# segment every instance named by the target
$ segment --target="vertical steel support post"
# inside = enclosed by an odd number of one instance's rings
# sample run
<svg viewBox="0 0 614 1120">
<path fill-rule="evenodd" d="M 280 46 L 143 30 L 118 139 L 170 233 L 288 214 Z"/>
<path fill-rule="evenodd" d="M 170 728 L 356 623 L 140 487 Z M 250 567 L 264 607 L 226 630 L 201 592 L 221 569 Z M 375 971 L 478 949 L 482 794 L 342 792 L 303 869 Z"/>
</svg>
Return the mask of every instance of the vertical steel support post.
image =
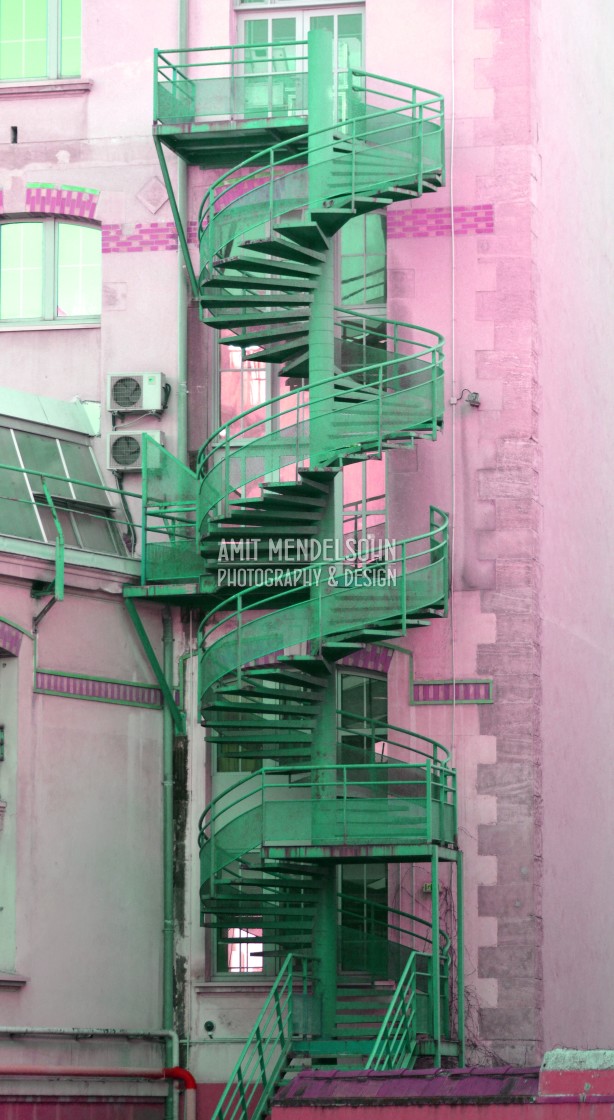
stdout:
<svg viewBox="0 0 614 1120">
<path fill-rule="evenodd" d="M 173 716 L 168 703 L 164 703 L 163 715 L 162 803 L 163 815 L 163 991 L 162 1024 L 164 1030 L 174 1030 L 174 908 L 173 867 L 174 849 L 173 838 L 174 816 L 173 777 Z M 171 609 L 165 606 L 162 617 L 163 633 L 163 669 L 166 680 L 172 690 L 173 674 L 173 641 Z M 166 1120 L 172 1120 L 174 1113 L 174 1089 L 170 1087 L 165 1112 Z"/>
<path fill-rule="evenodd" d="M 327 184 L 332 160 L 332 127 L 335 122 L 333 49 L 332 34 L 319 28 L 308 33 L 308 160 L 310 213 L 320 210 L 328 190 Z M 323 264 L 313 298 L 309 327 L 309 396 L 310 412 L 309 435 L 311 467 L 324 463 L 328 446 L 326 419 L 332 402 L 323 399 L 328 391 L 322 384 L 334 374 L 334 256 L 329 252 Z M 337 890 L 335 865 L 329 865 L 324 871 L 316 910 L 314 936 L 316 958 L 314 964 L 315 990 L 321 1005 L 322 1036 L 331 1037 L 335 1027 L 337 962 Z M 313 737 L 313 766 L 334 764 L 336 759 L 336 681 L 333 671 L 323 699 Z M 327 505 L 321 524 L 321 532 L 324 539 L 342 539 L 342 476 L 340 472 L 331 484 Z M 313 791 L 315 813 L 324 808 L 321 802 L 335 799 L 334 771 L 322 770 Z M 316 586 L 311 593 L 322 594 Z"/>
<path fill-rule="evenodd" d="M 463 853 L 459 850 L 456 854 L 456 901 L 457 911 L 456 926 L 457 930 L 456 961 L 457 1011 L 457 1031 L 459 1046 L 459 1066 L 464 1067 L 466 1062 L 465 1049 L 465 1003 L 464 980 L 464 929 L 463 910 L 464 906 L 463 885 Z"/>
<path fill-rule="evenodd" d="M 335 122 L 333 94 L 333 36 L 323 28 L 308 32 L 308 164 L 310 213 L 321 210 L 328 193 L 328 183 L 333 160 L 332 127 Z M 332 402 L 323 398 L 331 391 L 321 385 L 334 373 L 334 256 L 330 251 L 322 265 L 314 293 L 309 323 L 309 383 L 310 417 L 309 431 L 311 466 L 324 461 L 330 442 L 327 438 L 327 425 L 325 421 Z"/>
<path fill-rule="evenodd" d="M 440 931 L 439 874 L 438 849 L 435 845 L 432 850 L 431 861 L 431 896 L 432 974 L 431 981 L 432 1003 L 432 1025 L 434 1045 L 434 1066 L 438 1069 L 441 1065 L 441 1006 L 440 991 L 441 983 L 440 960 Z"/>
</svg>

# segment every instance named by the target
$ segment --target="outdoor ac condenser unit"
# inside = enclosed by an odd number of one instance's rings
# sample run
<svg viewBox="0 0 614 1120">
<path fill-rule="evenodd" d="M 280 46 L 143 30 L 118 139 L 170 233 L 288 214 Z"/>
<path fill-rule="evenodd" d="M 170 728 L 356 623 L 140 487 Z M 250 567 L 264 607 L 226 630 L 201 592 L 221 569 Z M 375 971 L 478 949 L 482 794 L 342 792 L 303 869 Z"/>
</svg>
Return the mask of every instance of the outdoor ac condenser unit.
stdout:
<svg viewBox="0 0 614 1120">
<path fill-rule="evenodd" d="M 108 468 L 114 471 L 127 471 L 140 472 L 143 468 L 143 441 L 145 434 L 158 445 L 164 446 L 164 433 L 157 431 L 134 431 L 126 429 L 108 434 L 108 447 L 107 464 Z"/>
<path fill-rule="evenodd" d="M 113 412 L 161 412 L 166 406 L 167 393 L 165 376 L 161 373 L 127 373 L 123 374 L 110 374 L 108 381 L 108 409 Z"/>
</svg>

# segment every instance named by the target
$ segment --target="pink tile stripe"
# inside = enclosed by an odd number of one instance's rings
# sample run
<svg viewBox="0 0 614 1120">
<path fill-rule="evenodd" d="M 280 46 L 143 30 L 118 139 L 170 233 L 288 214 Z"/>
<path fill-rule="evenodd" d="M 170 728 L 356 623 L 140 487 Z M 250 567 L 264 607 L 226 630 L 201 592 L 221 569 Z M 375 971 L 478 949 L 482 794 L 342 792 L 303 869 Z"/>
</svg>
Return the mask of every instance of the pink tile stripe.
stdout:
<svg viewBox="0 0 614 1120">
<path fill-rule="evenodd" d="M 451 681 L 441 681 L 437 682 L 414 682 L 412 703 L 452 703 L 453 699 L 461 703 L 468 703 L 482 701 L 489 701 L 491 697 L 491 683 L 488 681 L 456 682 L 455 687 Z"/>
<path fill-rule="evenodd" d="M 386 673 L 389 667 L 393 651 L 377 645 L 368 645 L 340 660 L 338 664 L 348 667 L 359 668 Z M 274 664 L 277 659 L 285 651 L 280 650 L 249 663 L 252 667 L 269 665 Z"/>
<path fill-rule="evenodd" d="M 65 187 L 57 187 L 46 184 L 31 183 L 26 185 L 26 208 L 29 212 L 35 213 L 69 215 L 75 217 L 94 219 L 99 199 L 99 192 L 94 192 L 84 189 Z"/>
<path fill-rule="evenodd" d="M 10 654 L 17 656 L 19 653 L 23 635 L 21 631 L 4 621 L 0 621 L 0 648 Z"/>
<path fill-rule="evenodd" d="M 448 207 L 413 207 L 405 210 L 393 210 L 388 214 L 387 227 L 388 238 L 425 237 L 435 237 L 450 236 L 452 231 L 452 210 Z M 454 206 L 454 235 L 483 234 L 494 234 L 494 208 L 491 203 L 471 206 Z"/>
<path fill-rule="evenodd" d="M 110 680 L 95 680 L 41 670 L 37 670 L 34 691 L 55 693 L 68 697 L 128 704 L 137 706 L 162 707 L 162 697 L 161 690 L 155 686 L 118 682 Z"/>
</svg>

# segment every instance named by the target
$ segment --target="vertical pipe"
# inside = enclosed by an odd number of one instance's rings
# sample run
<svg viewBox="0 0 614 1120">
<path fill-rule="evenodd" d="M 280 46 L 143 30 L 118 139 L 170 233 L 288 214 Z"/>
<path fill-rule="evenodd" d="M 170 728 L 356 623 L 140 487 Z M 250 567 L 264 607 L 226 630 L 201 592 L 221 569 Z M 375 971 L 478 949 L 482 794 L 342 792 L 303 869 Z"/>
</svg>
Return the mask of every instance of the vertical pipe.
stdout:
<svg viewBox="0 0 614 1120">
<path fill-rule="evenodd" d="M 188 281 L 184 272 L 182 254 L 178 251 L 177 304 L 177 458 L 184 464 L 188 464 Z M 187 166 L 183 159 L 177 158 L 177 206 L 181 227 L 188 232 L 188 173 Z M 187 49 L 188 37 L 188 0 L 178 0 L 178 47 L 182 50 Z"/>
<path fill-rule="evenodd" d="M 164 1030 L 174 1030 L 174 916 L 173 893 L 173 818 L 174 814 L 173 795 L 173 721 L 169 705 L 165 703 L 163 714 L 163 751 L 162 774 L 163 822 L 163 975 L 162 1024 Z M 162 618 L 163 630 L 163 665 L 164 675 L 171 688 L 173 680 L 173 642 L 171 609 L 167 606 L 163 610 Z M 170 1088 L 166 1106 L 166 1119 L 171 1120 L 174 1114 L 175 1089 Z M 171 1064 L 170 1042 L 167 1040 L 167 1065 Z"/>
<path fill-rule="evenodd" d="M 431 863 L 431 879 L 432 889 L 431 893 L 432 951 L 432 980 L 431 984 L 432 1002 L 432 1017 L 434 1045 L 434 1066 L 438 1069 L 441 1065 L 441 1016 L 440 993 L 440 945 L 439 880 L 438 849 L 435 845 L 432 850 Z"/>
<path fill-rule="evenodd" d="M 457 996 L 457 1031 L 459 1043 L 459 1063 L 460 1067 L 465 1067 L 465 1013 L 464 990 L 464 939 L 463 908 L 464 904 L 463 893 L 463 853 L 458 850 L 456 858 L 456 889 L 457 925 L 456 974 Z"/>
<path fill-rule="evenodd" d="M 327 193 L 327 184 L 332 164 L 332 127 L 334 123 L 333 82 L 333 36 L 323 28 L 308 32 L 308 162 L 310 215 L 322 210 L 322 203 Z M 330 400 L 323 399 L 331 390 L 321 386 L 334 372 L 334 256 L 330 251 L 321 267 L 318 283 L 314 291 L 309 322 L 310 453 L 312 466 L 324 461 L 329 447 L 326 418 L 330 410 Z M 326 129 L 330 129 L 330 147 L 326 143 Z"/>
<path fill-rule="evenodd" d="M 309 206 L 311 216 L 322 210 L 332 158 L 332 127 L 335 122 L 333 87 L 334 77 L 332 34 L 319 28 L 308 33 L 308 129 Z M 309 434 L 311 467 L 325 462 L 330 443 L 326 420 L 330 410 L 330 400 L 323 399 L 331 391 L 322 385 L 334 373 L 334 260 L 330 251 L 322 265 L 314 294 L 309 323 L 309 401 L 310 413 Z M 323 872 L 316 910 L 314 940 L 317 956 L 314 962 L 315 989 L 320 1002 L 322 1018 L 322 1036 L 331 1038 L 334 1032 L 336 1012 L 337 955 L 337 886 L 335 865 L 327 865 Z M 312 760 L 317 777 L 313 787 L 314 814 L 327 812 L 330 804 L 335 805 L 335 769 L 317 771 L 318 764 L 324 767 L 336 763 L 336 683 L 334 669 L 321 702 L 313 737 Z M 340 471 L 331 484 L 320 530 L 323 539 L 342 540 L 342 475 Z M 320 609 L 325 607 L 320 586 L 311 591 L 317 595 Z M 331 147 L 325 146 L 326 136 L 320 132 L 330 128 Z M 325 617 L 321 627 L 326 628 Z"/>
</svg>

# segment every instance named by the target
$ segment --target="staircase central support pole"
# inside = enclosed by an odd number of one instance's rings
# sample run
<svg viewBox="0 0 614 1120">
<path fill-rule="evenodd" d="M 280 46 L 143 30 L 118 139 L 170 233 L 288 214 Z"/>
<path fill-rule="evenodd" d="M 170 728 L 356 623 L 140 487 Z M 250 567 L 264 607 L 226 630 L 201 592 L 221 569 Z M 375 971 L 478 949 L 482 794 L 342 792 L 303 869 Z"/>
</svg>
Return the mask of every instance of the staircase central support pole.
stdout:
<svg viewBox="0 0 614 1120">
<path fill-rule="evenodd" d="M 309 209 L 312 217 L 323 209 L 323 202 L 327 199 L 333 155 L 333 126 L 335 122 L 334 103 L 333 44 L 331 32 L 319 28 L 308 33 L 308 149 Z M 312 466 L 325 462 L 330 443 L 327 437 L 326 418 L 331 409 L 330 390 L 321 385 L 334 374 L 334 258 L 331 250 L 322 265 L 313 297 L 309 322 L 310 457 Z"/>
<path fill-rule="evenodd" d="M 431 979 L 433 1035 L 434 1043 L 434 1066 L 438 1069 L 441 1065 L 441 996 L 440 989 L 441 985 L 440 954 L 440 917 L 438 848 L 434 846 L 432 850 L 431 863 L 431 900 L 432 912 L 431 916 L 432 930 L 432 975 Z"/>
<path fill-rule="evenodd" d="M 319 28 L 308 34 L 308 130 L 309 207 L 311 220 L 317 220 L 328 197 L 333 155 L 333 126 L 335 122 L 333 42 L 330 32 Z M 323 384 L 334 375 L 334 260 L 332 252 L 327 251 L 314 293 L 309 323 L 310 467 L 326 464 L 331 441 L 328 437 L 328 418 L 331 412 L 330 387 Z M 315 957 L 314 970 L 315 992 L 321 1003 L 321 1036 L 330 1038 L 334 1034 L 336 1013 L 337 952 L 337 885 L 335 864 L 327 864 L 323 870 L 315 917 L 314 942 Z M 336 684 L 334 669 L 320 705 L 312 746 L 314 815 L 321 814 L 320 831 L 327 812 L 336 804 L 335 770 L 331 768 L 336 762 Z M 321 523 L 322 539 L 342 541 L 342 472 L 332 479 L 327 504 Z M 313 588 L 311 594 L 322 594 L 321 588 Z"/>
<path fill-rule="evenodd" d="M 459 1043 L 459 1065 L 464 1068 L 465 1062 L 465 1012 L 464 989 L 464 941 L 463 908 L 464 904 L 463 895 L 463 859 L 462 852 L 458 851 L 456 858 L 456 891 L 457 925 L 456 975 L 457 997 L 457 1031 Z"/>
</svg>

